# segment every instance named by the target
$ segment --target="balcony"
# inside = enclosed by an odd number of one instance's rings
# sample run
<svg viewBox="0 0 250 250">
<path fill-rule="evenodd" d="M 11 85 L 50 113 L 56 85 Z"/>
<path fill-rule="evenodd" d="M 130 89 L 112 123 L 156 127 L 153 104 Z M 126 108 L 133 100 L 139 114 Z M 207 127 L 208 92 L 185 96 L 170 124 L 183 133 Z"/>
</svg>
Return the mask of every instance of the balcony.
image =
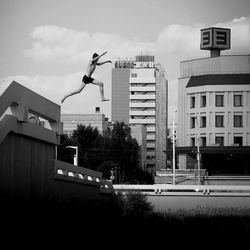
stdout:
<svg viewBox="0 0 250 250">
<path fill-rule="evenodd" d="M 129 123 L 132 124 L 155 124 L 155 119 L 129 119 Z"/>
<path fill-rule="evenodd" d="M 156 95 L 150 95 L 147 94 L 143 95 L 129 95 L 129 99 L 132 100 L 154 100 L 156 99 Z"/>
<path fill-rule="evenodd" d="M 149 107 L 151 108 L 155 108 L 156 106 L 155 102 L 142 102 L 138 103 L 130 103 L 129 106 L 131 108 L 145 108 Z"/>
<path fill-rule="evenodd" d="M 148 148 L 152 148 L 150 149 L 154 148 L 153 149 L 157 146 L 156 145 L 155 143 L 147 143 L 146 146 Z"/>
<path fill-rule="evenodd" d="M 156 91 L 156 87 L 154 86 L 146 87 L 148 86 L 142 86 L 138 87 L 131 87 L 128 89 L 132 92 L 133 91 L 138 92 L 142 91 L 140 92 L 149 91 Z"/>
<path fill-rule="evenodd" d="M 155 156 L 155 151 L 147 151 L 147 156 Z"/>
<path fill-rule="evenodd" d="M 146 138 L 148 140 L 155 140 L 155 135 L 147 135 Z"/>
<path fill-rule="evenodd" d="M 154 127 L 148 127 L 146 128 L 147 132 L 155 132 L 156 130 L 156 128 Z"/>
<path fill-rule="evenodd" d="M 130 83 L 155 83 L 156 79 L 155 81 L 155 77 L 130 77 L 129 80 Z"/>
<path fill-rule="evenodd" d="M 147 111 L 139 110 L 137 111 L 130 111 L 129 114 L 131 116 L 155 116 L 155 111 Z"/>
</svg>

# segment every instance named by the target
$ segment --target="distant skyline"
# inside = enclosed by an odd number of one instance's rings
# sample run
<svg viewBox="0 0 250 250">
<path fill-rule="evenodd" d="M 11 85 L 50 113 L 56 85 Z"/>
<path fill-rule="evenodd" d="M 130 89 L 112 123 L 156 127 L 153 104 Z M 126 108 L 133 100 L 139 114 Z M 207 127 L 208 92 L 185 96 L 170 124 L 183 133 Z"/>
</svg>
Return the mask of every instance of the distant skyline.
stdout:
<svg viewBox="0 0 250 250">
<path fill-rule="evenodd" d="M 109 51 L 102 59 L 114 61 L 112 65 L 104 65 L 97 69 L 93 76 L 103 81 L 105 85 L 105 94 L 107 98 L 111 98 L 111 71 L 117 58 L 126 58 L 135 56 L 142 53 L 147 53 L 155 56 L 155 60 L 161 64 L 165 70 L 169 85 L 169 123 L 171 123 L 172 112 L 177 106 L 177 87 L 180 61 L 190 59 L 209 56 L 209 51 L 200 51 L 200 29 L 212 26 L 230 28 L 232 41 L 230 50 L 221 52 L 224 54 L 250 54 L 250 0 L 244 0 L 156 0 L 56 0 L 0 0 L 0 7 L 0 94 L 14 80 L 53 101 L 59 104 L 62 97 L 65 93 L 73 88 L 77 87 L 86 69 L 87 63 L 94 52 L 100 53 Z M 97 106 L 101 107 L 101 112 L 110 118 L 111 114 L 111 103 L 101 103 L 98 86 L 87 85 L 81 94 L 72 97 L 66 100 L 61 109 L 62 113 L 94 113 Z"/>
</svg>

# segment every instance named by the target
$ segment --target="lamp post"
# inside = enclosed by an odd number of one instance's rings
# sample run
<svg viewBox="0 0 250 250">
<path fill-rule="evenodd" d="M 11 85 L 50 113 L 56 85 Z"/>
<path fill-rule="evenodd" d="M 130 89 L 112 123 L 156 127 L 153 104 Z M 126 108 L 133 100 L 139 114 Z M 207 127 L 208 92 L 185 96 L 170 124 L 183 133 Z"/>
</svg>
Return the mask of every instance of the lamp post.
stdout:
<svg viewBox="0 0 250 250">
<path fill-rule="evenodd" d="M 78 147 L 76 146 L 68 146 L 65 148 L 72 148 L 76 150 L 76 151 L 74 155 L 74 165 L 77 166 L 78 166 Z"/>
<path fill-rule="evenodd" d="M 200 185 L 200 135 L 199 126 L 198 117 L 195 117 L 195 118 L 197 121 L 197 163 L 198 179 L 198 185 Z"/>
<path fill-rule="evenodd" d="M 173 117 L 173 125 L 172 129 L 173 143 L 173 179 L 172 184 L 175 185 L 176 183 L 176 179 L 175 166 L 176 162 L 175 164 L 175 115 L 177 111 L 178 110 L 174 110 Z"/>
</svg>

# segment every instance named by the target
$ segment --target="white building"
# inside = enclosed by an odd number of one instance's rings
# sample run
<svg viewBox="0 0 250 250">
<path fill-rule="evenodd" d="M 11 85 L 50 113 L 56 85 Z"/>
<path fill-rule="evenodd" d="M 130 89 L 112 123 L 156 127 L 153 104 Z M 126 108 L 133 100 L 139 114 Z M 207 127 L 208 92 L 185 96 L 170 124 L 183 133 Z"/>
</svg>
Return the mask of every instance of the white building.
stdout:
<svg viewBox="0 0 250 250">
<path fill-rule="evenodd" d="M 129 125 L 144 125 L 146 128 L 146 133 L 147 147 L 146 151 L 147 159 L 146 164 L 148 172 L 155 173 L 155 169 L 166 168 L 166 155 L 164 151 L 166 151 L 167 116 L 167 83 L 164 71 L 160 64 L 155 64 L 154 60 L 154 56 L 144 55 L 140 56 L 136 56 L 135 62 L 128 61 L 127 63 L 121 62 L 123 63 L 116 62 L 116 67 L 118 68 L 113 69 L 112 78 L 112 93 L 118 96 L 122 94 L 123 98 L 121 101 L 124 103 L 121 105 L 120 100 L 112 95 L 112 120 L 128 121 Z M 127 101 L 123 101 L 125 97 Z M 118 112 L 120 108 L 121 113 Z"/>
<path fill-rule="evenodd" d="M 202 162 L 202 168 L 206 168 L 210 174 L 250 174 L 250 169 L 248 166 L 250 163 L 250 89 L 250 55 L 234 55 L 220 56 L 217 47 L 217 52 L 211 51 L 211 57 L 185 61 L 181 62 L 180 67 L 180 77 L 178 83 L 178 115 L 177 150 L 179 154 L 178 163 L 180 169 L 194 168 L 196 161 L 195 154 L 191 153 L 197 150 L 198 143 L 201 148 Z M 211 50 L 215 49 L 210 47 Z"/>
</svg>

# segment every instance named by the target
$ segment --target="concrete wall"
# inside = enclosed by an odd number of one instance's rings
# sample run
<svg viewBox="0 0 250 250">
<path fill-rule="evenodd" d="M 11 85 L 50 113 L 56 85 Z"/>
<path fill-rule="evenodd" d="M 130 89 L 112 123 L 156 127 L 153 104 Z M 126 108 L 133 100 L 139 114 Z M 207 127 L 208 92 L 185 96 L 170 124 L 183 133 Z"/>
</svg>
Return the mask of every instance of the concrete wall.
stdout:
<svg viewBox="0 0 250 250">
<path fill-rule="evenodd" d="M 11 197 L 22 197 L 26 199 L 41 198 L 52 198 L 53 194 L 54 163 L 55 153 L 55 146 L 51 144 L 42 141 L 31 139 L 25 136 L 10 133 L 0 145 L 0 150 L 1 154 L 0 159 L 0 188 L 2 195 L 7 195 Z"/>
<path fill-rule="evenodd" d="M 129 85 L 130 69 L 128 68 L 116 68 L 112 69 L 112 88 L 111 115 L 111 119 L 113 122 L 117 121 L 122 122 L 126 122 L 124 123 L 129 124 Z"/>
<path fill-rule="evenodd" d="M 89 126 L 89 125 L 94 128 L 97 128 L 100 133 L 104 132 L 107 128 L 108 127 L 108 123 L 109 122 L 105 121 L 105 115 L 103 114 L 62 114 L 61 117 L 61 121 L 62 121 L 64 125 L 63 130 L 66 133 L 72 133 L 74 129 L 75 130 L 77 129 L 77 125 L 82 125 Z"/>
</svg>

